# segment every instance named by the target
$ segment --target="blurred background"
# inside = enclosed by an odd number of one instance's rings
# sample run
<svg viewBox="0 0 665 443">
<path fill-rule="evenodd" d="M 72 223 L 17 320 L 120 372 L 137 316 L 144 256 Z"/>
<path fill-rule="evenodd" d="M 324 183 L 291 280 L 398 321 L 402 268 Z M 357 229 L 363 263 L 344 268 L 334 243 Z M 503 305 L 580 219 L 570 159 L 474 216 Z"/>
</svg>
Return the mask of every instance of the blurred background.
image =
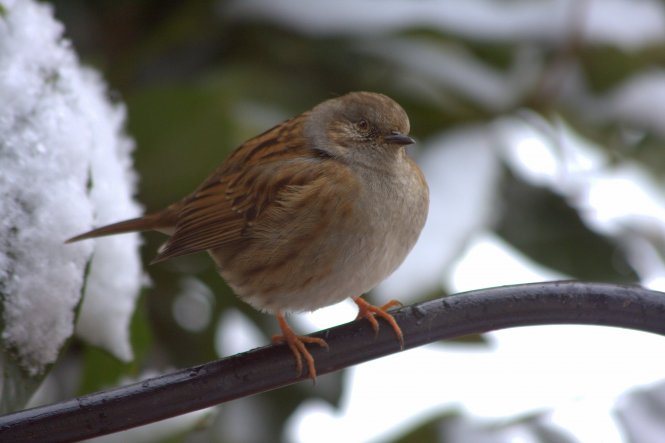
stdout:
<svg viewBox="0 0 665 443">
<path fill-rule="evenodd" d="M 50 1 L 82 61 L 100 71 L 109 85 L 111 98 L 128 106 L 128 132 L 136 141 L 135 164 L 140 176 L 139 199 L 148 211 L 159 209 L 191 192 L 239 143 L 328 98 L 356 90 L 383 92 L 398 101 L 410 115 L 412 133 L 419 143 L 410 151 L 425 171 L 431 187 L 431 211 L 422 238 L 402 268 L 369 296 L 378 303 L 393 297 L 409 303 L 476 288 L 533 281 L 568 279 L 640 284 L 665 290 L 665 181 L 665 2 L 658 0 L 362 0 L 255 0 L 186 2 L 166 0 Z M 589 442 L 656 442 L 665 435 L 665 340 L 632 331 L 564 326 L 515 329 L 431 345 L 320 378 L 315 386 L 306 383 L 226 404 L 167 428 L 159 424 L 117 441 L 205 442 L 304 441 Z M 152 283 L 141 296 L 131 328 L 136 361 L 126 365 L 92 346 L 74 342 L 51 372 L 44 397 L 52 401 L 121 384 L 128 377 L 187 367 L 268 343 L 277 326 L 275 320 L 238 301 L 216 273 L 211 260 L 204 253 L 145 268 Z M 353 304 L 344 303 L 293 319 L 294 327 L 305 333 L 354 319 Z M 164 237 L 148 233 L 142 252 L 147 266 Z"/>
</svg>

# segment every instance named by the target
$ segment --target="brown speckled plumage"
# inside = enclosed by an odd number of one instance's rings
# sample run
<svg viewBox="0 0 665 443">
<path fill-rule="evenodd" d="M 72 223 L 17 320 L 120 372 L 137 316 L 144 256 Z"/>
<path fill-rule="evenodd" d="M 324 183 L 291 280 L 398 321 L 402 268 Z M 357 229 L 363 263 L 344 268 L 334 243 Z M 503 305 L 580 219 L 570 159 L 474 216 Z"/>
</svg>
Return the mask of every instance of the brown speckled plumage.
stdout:
<svg viewBox="0 0 665 443">
<path fill-rule="evenodd" d="M 359 304 L 361 314 L 373 320 L 376 314 L 391 322 L 401 341 L 401 331 L 389 314 L 356 298 L 389 275 L 403 260 L 415 242 L 425 221 L 428 207 L 428 189 L 422 173 L 405 152 L 405 146 L 414 142 L 408 136 L 410 121 L 398 103 L 381 94 L 357 92 L 323 102 L 311 110 L 270 129 L 242 144 L 190 195 L 160 212 L 96 229 L 71 239 L 76 240 L 137 230 L 156 230 L 171 235 L 156 257 L 155 262 L 201 251 L 209 251 L 223 277 L 240 297 L 258 309 L 276 314 L 284 335 L 277 339 L 288 342 L 301 368 L 301 354 L 307 361 L 311 377 L 316 377 L 313 359 L 303 344 L 312 342 L 324 346 L 325 342 L 295 335 L 285 322 L 284 312 L 311 311 L 351 297 Z"/>
</svg>

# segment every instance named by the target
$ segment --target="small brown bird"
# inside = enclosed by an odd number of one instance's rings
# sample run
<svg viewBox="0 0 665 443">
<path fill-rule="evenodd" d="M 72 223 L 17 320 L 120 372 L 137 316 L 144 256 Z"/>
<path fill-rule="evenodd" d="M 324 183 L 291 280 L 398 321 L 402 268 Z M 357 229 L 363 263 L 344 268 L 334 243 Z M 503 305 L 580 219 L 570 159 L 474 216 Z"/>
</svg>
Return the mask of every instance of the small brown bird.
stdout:
<svg viewBox="0 0 665 443">
<path fill-rule="evenodd" d="M 299 375 L 302 370 L 302 357 L 306 360 L 310 378 L 316 378 L 315 361 L 305 345 L 311 343 L 328 347 L 323 339 L 297 335 L 285 321 L 285 313 L 317 310 L 351 296 L 359 308 L 358 317 L 365 317 L 378 331 L 377 315 L 389 321 L 403 347 L 402 331 L 387 309 L 398 303 L 393 301 L 381 307 L 374 306 L 359 298 L 395 270 L 414 245 L 425 222 L 428 210 L 428 187 L 419 167 L 406 155 L 405 146 L 415 143 L 408 135 L 410 127 L 406 113 L 397 103 L 385 95 L 367 92 L 354 92 L 321 103 L 309 111 L 276 126 L 242 144 L 191 194 L 161 211 L 95 229 L 72 238 L 68 242 L 125 232 L 154 230 L 171 235 L 152 263 L 201 251 L 208 251 L 222 276 L 239 297 L 257 309 L 276 315 L 283 335 L 272 337 L 275 343 L 285 342 L 294 354 Z"/>
</svg>

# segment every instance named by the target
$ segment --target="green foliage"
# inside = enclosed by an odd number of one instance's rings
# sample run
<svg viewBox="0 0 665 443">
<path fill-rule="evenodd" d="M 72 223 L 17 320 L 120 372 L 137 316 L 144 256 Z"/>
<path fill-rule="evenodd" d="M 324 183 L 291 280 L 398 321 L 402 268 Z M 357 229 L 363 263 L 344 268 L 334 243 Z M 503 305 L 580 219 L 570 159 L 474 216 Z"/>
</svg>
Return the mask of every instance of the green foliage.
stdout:
<svg viewBox="0 0 665 443">
<path fill-rule="evenodd" d="M 152 346 L 152 332 L 146 317 L 144 297 L 140 297 L 130 325 L 130 333 L 131 343 L 134 354 L 134 360 L 128 363 L 124 363 L 108 352 L 95 346 L 79 344 L 82 348 L 82 370 L 81 379 L 78 389 L 78 395 L 99 391 L 119 384 L 129 378 L 136 378 L 140 376 L 143 364 L 148 356 Z"/>
<path fill-rule="evenodd" d="M 664 46 L 659 46 L 648 47 L 639 51 L 623 51 L 615 47 L 603 46 L 596 46 L 588 48 L 580 60 L 588 78 L 591 80 L 590 85 L 595 92 L 602 93 L 610 92 L 631 76 L 651 70 L 665 62 Z"/>
<path fill-rule="evenodd" d="M 158 209 L 183 196 L 197 185 L 201 179 L 212 171 L 214 165 L 220 162 L 232 148 L 234 134 L 239 129 L 230 122 L 230 100 L 226 92 L 230 89 L 218 84 L 195 84 L 182 86 L 174 85 L 142 90 L 128 98 L 129 116 L 129 131 L 137 140 L 136 164 L 141 173 L 143 199 L 149 208 Z M 192 163 L 192 154 L 201 160 Z"/>
<path fill-rule="evenodd" d="M 506 173 L 500 198 L 502 209 L 496 230 L 503 238 L 536 262 L 577 279 L 591 281 L 622 282 L 634 282 L 637 276 L 616 244 L 588 228 L 582 220 L 578 212 L 559 196 L 544 188 L 530 185 Z"/>
<path fill-rule="evenodd" d="M 6 413 L 22 409 L 23 408 L 39 386 L 45 374 L 40 374 L 33 377 L 25 371 L 16 360 L 13 352 L 4 348 L 0 348 L 0 362 L 1 374 L 0 391 L 2 394 L 0 397 L 0 414 Z"/>
</svg>

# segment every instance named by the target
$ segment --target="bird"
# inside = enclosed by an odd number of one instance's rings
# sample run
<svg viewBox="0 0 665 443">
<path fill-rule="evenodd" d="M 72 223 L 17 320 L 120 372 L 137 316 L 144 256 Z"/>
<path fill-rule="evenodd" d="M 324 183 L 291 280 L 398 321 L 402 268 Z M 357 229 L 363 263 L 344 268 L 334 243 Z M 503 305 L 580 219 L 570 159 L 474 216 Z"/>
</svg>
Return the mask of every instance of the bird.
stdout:
<svg viewBox="0 0 665 443">
<path fill-rule="evenodd" d="M 325 339 L 296 334 L 287 322 L 286 314 L 311 311 L 351 298 L 358 307 L 358 318 L 367 318 L 376 333 L 380 329 L 376 317 L 381 317 L 393 328 L 402 350 L 404 345 L 403 332 L 388 310 L 400 303 L 394 299 L 382 306 L 375 306 L 360 298 L 388 276 L 401 264 L 416 242 L 427 218 L 429 202 L 429 189 L 423 173 L 406 151 L 406 147 L 416 142 L 409 136 L 410 122 L 405 110 L 392 99 L 380 93 L 359 91 L 328 99 L 309 110 L 271 128 L 240 145 L 192 193 L 162 210 L 97 228 L 71 238 L 67 243 L 103 236 L 138 231 L 157 231 L 169 236 L 152 263 L 202 251 L 209 253 L 219 273 L 238 297 L 260 311 L 276 316 L 281 333 L 272 337 L 273 344 L 287 344 L 294 356 L 297 377 L 302 375 L 304 359 L 310 379 L 316 381 L 317 372 L 314 359 L 306 345 L 311 344 L 329 348 Z"/>
</svg>

